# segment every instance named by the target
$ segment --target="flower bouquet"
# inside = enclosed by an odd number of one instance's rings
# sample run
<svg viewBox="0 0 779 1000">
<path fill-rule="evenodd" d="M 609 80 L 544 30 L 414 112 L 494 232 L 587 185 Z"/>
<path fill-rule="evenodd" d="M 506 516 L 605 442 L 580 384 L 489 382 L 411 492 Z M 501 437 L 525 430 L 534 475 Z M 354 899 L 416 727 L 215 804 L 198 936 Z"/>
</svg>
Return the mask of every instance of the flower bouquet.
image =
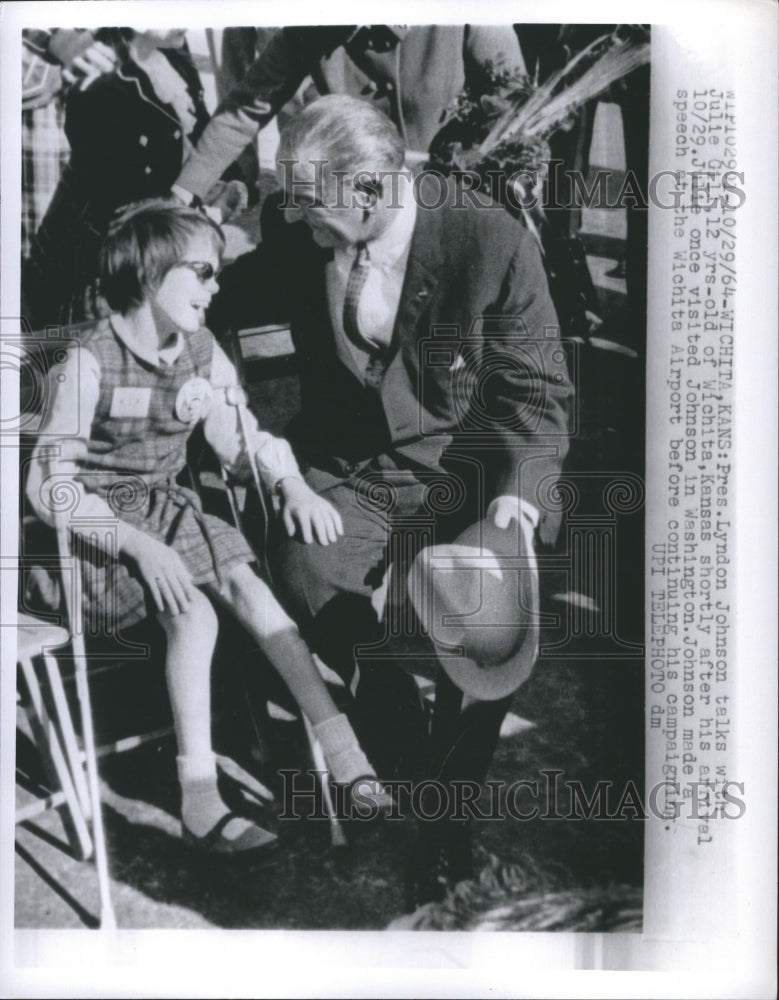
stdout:
<svg viewBox="0 0 779 1000">
<path fill-rule="evenodd" d="M 549 140 L 555 133 L 572 128 L 583 106 L 621 85 L 626 76 L 649 61 L 650 49 L 647 30 L 638 25 L 622 25 L 596 39 L 540 84 L 525 75 L 488 65 L 478 95 L 465 86 L 448 112 L 430 150 L 430 167 L 445 172 L 476 174 L 492 196 L 514 214 L 521 216 L 539 243 L 564 336 L 583 341 L 601 324 L 597 295 L 588 270 L 584 248 L 578 236 L 562 237 L 552 232 L 540 202 L 539 193 L 547 173 L 550 155 Z"/>
<path fill-rule="evenodd" d="M 556 132 L 570 127 L 584 105 L 607 92 L 632 72 L 649 61 L 650 49 L 647 32 L 638 25 L 620 26 L 612 33 L 599 37 L 541 84 L 518 72 L 512 72 L 487 64 L 478 96 L 466 86 L 448 111 L 431 152 L 432 165 L 479 172 L 483 175 L 497 171 L 513 174 L 542 174 L 549 156 L 548 140 Z"/>
</svg>

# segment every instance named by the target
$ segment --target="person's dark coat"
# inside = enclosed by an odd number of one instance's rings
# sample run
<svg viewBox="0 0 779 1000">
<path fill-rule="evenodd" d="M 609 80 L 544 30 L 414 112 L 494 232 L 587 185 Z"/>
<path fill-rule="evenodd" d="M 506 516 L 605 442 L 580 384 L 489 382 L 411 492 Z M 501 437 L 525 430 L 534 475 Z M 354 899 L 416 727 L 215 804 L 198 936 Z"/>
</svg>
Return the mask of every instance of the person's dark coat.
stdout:
<svg viewBox="0 0 779 1000">
<path fill-rule="evenodd" d="M 178 174 L 184 157 L 185 137 L 174 109 L 158 99 L 145 72 L 133 61 L 126 61 L 114 72 L 100 76 L 84 90 L 72 89 L 67 103 L 65 129 L 72 155 L 33 243 L 30 260 L 23 273 L 23 298 L 32 328 L 52 323 L 68 323 L 90 318 L 83 296 L 97 274 L 98 250 L 116 210 L 130 202 L 167 195 Z M 189 138 L 195 141 L 209 119 L 198 74 L 186 52 L 161 50 L 176 71 L 183 77 L 195 108 L 197 123 Z"/>
</svg>

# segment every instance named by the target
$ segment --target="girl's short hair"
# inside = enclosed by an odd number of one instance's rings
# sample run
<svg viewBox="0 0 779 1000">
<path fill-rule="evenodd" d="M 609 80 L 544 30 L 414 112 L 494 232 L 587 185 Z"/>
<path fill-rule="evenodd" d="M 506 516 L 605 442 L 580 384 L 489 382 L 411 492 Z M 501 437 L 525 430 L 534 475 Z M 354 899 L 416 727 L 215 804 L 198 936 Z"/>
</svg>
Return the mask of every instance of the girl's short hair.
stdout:
<svg viewBox="0 0 779 1000">
<path fill-rule="evenodd" d="M 167 273 L 183 259 L 188 242 L 197 235 L 204 234 L 210 237 L 216 255 L 220 258 L 225 246 L 225 239 L 220 227 L 201 211 L 166 200 L 147 200 L 127 206 L 112 224 L 101 248 L 99 259 L 99 292 L 112 310 L 123 313 L 137 307 L 160 287 Z"/>
</svg>

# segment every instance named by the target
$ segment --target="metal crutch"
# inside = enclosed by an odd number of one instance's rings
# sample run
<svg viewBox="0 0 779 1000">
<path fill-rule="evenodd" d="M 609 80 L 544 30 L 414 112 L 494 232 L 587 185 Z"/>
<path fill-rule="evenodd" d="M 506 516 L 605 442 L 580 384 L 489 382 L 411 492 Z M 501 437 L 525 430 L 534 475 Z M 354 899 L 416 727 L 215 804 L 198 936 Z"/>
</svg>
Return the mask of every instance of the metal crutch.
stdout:
<svg viewBox="0 0 779 1000">
<path fill-rule="evenodd" d="M 347 840 L 334 807 L 329 785 L 329 773 L 320 742 L 316 739 L 311 726 L 305 714 L 301 712 L 313 760 L 320 783 L 324 802 L 330 825 L 331 847 L 342 847 L 347 846 Z"/>
<path fill-rule="evenodd" d="M 258 493 L 263 512 L 265 537 L 262 556 L 268 578 L 272 579 L 266 556 L 269 516 L 264 494 L 264 487 L 261 480 L 255 454 L 251 446 L 244 410 L 247 402 L 246 392 L 239 386 L 227 387 L 225 399 L 228 404 L 236 408 L 242 437 L 252 473 L 254 484 Z M 346 845 L 347 841 L 334 807 L 328 782 L 329 771 L 326 764 L 321 746 L 315 736 L 305 713 L 301 712 L 314 763 L 320 779 L 324 802 L 330 825 L 332 847 L 341 847 Z"/>
<path fill-rule="evenodd" d="M 116 929 L 116 921 L 110 895 L 110 883 L 102 815 L 92 714 L 87 673 L 87 663 L 83 632 L 80 571 L 77 566 L 77 571 L 71 575 L 72 589 L 63 572 L 63 585 L 74 659 L 76 687 L 81 719 L 89 793 L 91 799 L 93 838 L 100 899 L 100 912 L 99 925 L 101 929 Z M 72 562 L 73 556 L 71 550 L 66 513 L 58 510 L 54 513 L 60 563 L 63 569 Z"/>
</svg>

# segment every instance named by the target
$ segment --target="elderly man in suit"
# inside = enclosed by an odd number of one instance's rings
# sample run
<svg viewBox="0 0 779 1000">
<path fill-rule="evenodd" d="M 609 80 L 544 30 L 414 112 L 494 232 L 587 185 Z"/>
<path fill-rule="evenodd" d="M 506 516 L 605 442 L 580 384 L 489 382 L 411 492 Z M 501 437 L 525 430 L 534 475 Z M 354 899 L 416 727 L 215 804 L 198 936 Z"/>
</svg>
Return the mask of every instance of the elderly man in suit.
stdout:
<svg viewBox="0 0 779 1000">
<path fill-rule="evenodd" d="M 394 124 L 370 104 L 345 96 L 327 96 L 307 107 L 283 130 L 277 161 L 284 197 L 265 203 L 261 245 L 222 274 L 221 317 L 246 322 L 260 300 L 267 318 L 288 317 L 300 367 L 301 413 L 288 433 L 311 487 L 340 510 L 344 534 L 323 547 L 286 536 L 277 554 L 277 576 L 286 588 L 291 608 L 318 654 L 355 690 L 355 724 L 382 777 L 484 780 L 511 695 L 484 701 L 467 694 L 438 670 L 431 741 L 414 679 L 390 653 L 392 645 L 376 612 L 376 596 L 389 562 L 401 564 L 423 545 L 452 539 L 464 526 L 481 521 L 496 533 L 521 531 L 529 546 L 555 540 L 559 517 L 543 500 L 567 452 L 567 418 L 572 392 L 544 270 L 532 235 L 498 205 L 468 199 L 456 182 L 433 173 L 413 176 L 404 167 L 404 145 Z M 430 895 L 421 884 L 444 858 L 454 879 L 468 875 L 469 845 L 463 824 L 423 825 L 422 877 L 416 902 Z M 405 571 L 393 566 L 398 594 L 405 594 Z M 436 506 L 447 509 L 430 525 Z M 402 539 L 387 552 L 391 537 Z"/>
</svg>

